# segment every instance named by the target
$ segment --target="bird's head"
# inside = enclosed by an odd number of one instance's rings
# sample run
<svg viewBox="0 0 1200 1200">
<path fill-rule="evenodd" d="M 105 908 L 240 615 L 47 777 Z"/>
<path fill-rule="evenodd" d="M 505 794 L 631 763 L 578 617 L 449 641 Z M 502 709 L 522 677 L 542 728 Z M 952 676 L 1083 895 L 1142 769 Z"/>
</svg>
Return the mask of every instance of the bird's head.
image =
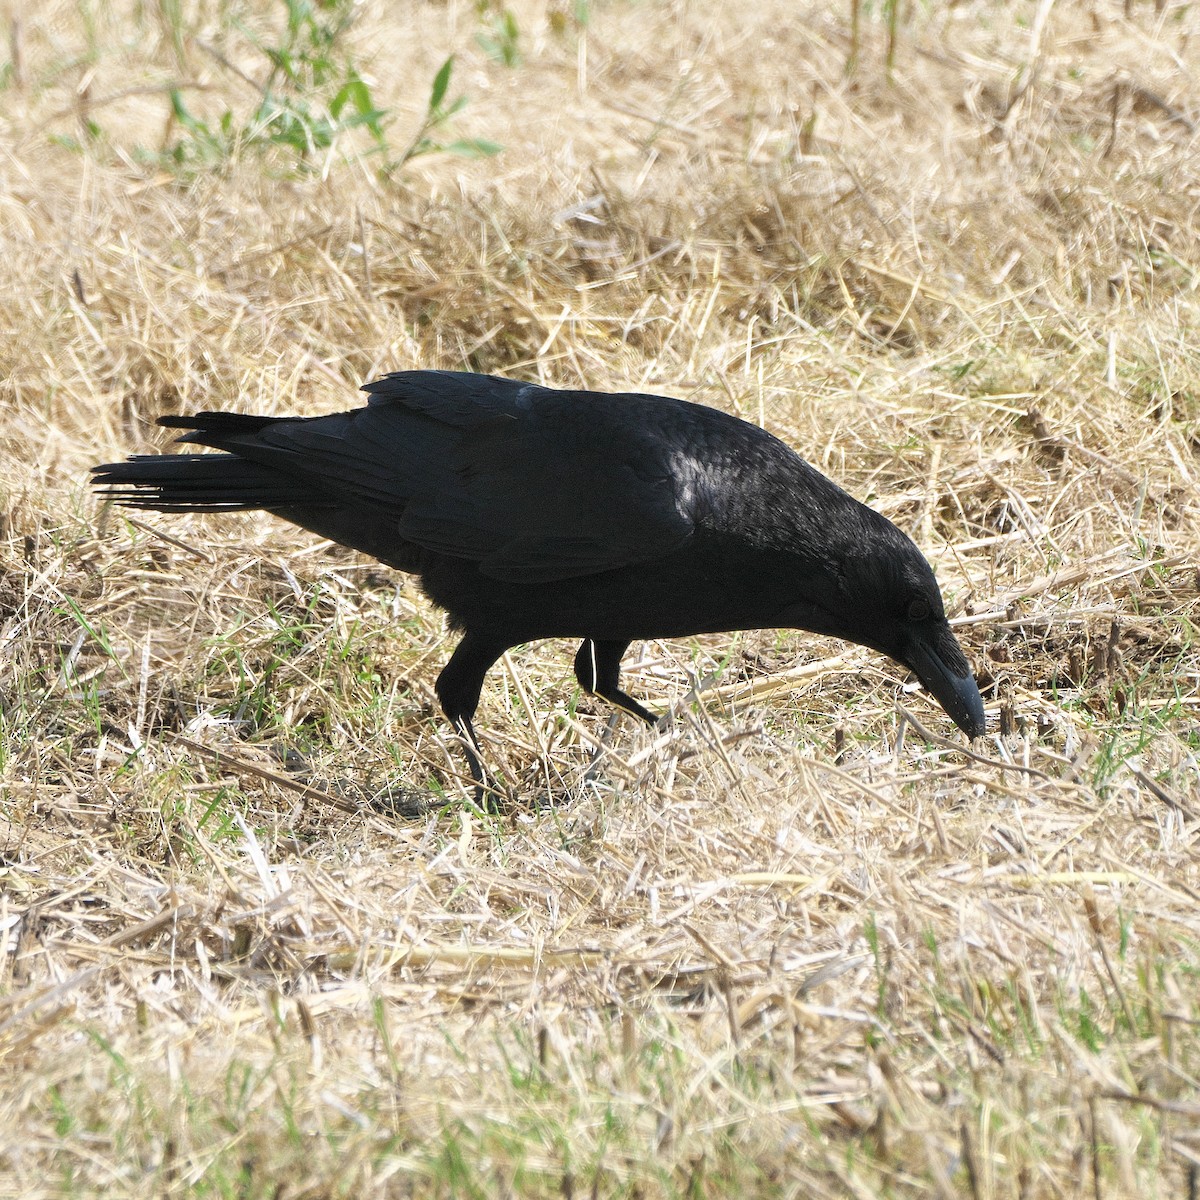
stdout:
<svg viewBox="0 0 1200 1200">
<path fill-rule="evenodd" d="M 803 597 L 786 609 L 779 624 L 831 635 L 873 648 L 911 669 L 963 732 L 972 740 L 985 732 L 985 715 L 978 687 L 960 645 L 946 619 L 942 596 L 929 564 L 911 539 L 879 514 L 856 503 L 856 511 L 834 523 L 845 526 L 838 553 L 803 580 Z"/>
</svg>

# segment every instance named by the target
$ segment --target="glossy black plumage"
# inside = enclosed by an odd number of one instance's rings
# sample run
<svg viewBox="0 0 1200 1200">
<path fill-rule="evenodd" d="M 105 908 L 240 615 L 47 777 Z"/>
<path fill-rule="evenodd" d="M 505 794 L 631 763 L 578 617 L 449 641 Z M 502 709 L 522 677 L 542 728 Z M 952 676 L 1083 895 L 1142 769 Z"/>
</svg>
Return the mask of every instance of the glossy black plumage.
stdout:
<svg viewBox="0 0 1200 1200">
<path fill-rule="evenodd" d="M 860 504 L 763 429 L 705 406 L 663 397 L 553 390 L 491 376 L 415 370 L 368 383 L 368 406 L 319 418 L 270 418 L 221 413 L 163 417 L 160 423 L 189 430 L 179 439 L 225 452 L 141 457 L 94 468 L 96 485 L 122 505 L 166 511 L 262 509 L 419 576 L 424 589 L 464 635 L 436 685 L 445 713 L 466 736 L 473 775 L 482 779 L 471 723 L 486 670 L 512 645 L 547 637 L 581 637 L 575 670 L 583 686 L 649 721 L 654 716 L 618 688 L 619 661 L 631 640 L 753 628 L 796 627 L 834 635 L 875 648 L 911 668 L 971 738 L 984 732 L 982 700 L 945 615 L 933 573 L 913 542 L 886 519 Z"/>
</svg>

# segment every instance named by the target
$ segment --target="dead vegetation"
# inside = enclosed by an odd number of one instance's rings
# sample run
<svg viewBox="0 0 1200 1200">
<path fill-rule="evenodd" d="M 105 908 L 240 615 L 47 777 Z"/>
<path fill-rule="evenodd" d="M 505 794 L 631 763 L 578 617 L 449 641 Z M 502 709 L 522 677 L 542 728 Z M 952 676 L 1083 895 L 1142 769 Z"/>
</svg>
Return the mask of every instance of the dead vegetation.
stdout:
<svg viewBox="0 0 1200 1200">
<path fill-rule="evenodd" d="M 167 144 L 172 85 L 208 120 L 256 85 L 245 29 L 267 39 L 279 13 L 266 6 L 11 5 L 0 117 L 0 336 L 5 366 L 0 423 L 0 790 L 0 1193 L 15 1195 L 873 1196 L 1084 1197 L 1195 1195 L 1200 1164 L 1200 786 L 1198 275 L 1197 9 L 1183 2 L 902 5 L 890 78 L 882 18 L 853 6 L 513 3 L 523 61 L 505 68 L 474 40 L 489 12 L 450 3 L 349 8 L 348 46 L 403 140 L 419 121 L 432 72 L 453 51 L 465 130 L 506 146 L 494 160 L 424 157 L 386 178 L 352 133 L 302 170 L 279 154 L 244 154 L 185 176 L 142 150 Z M 441 619 L 406 580 L 262 517 L 146 518 L 99 510 L 84 489 L 89 464 L 161 446 L 159 413 L 231 405 L 269 413 L 334 411 L 372 373 L 415 365 L 498 370 L 555 383 L 683 394 L 761 420 L 914 535 L 933 560 L 983 684 L 995 733 L 968 755 L 937 711 L 875 656 L 788 631 L 646 646 L 627 660 L 631 690 L 679 716 L 669 734 L 621 725 L 593 768 L 605 712 L 573 689 L 566 646 L 541 643 L 511 656 L 486 687 L 479 723 L 513 798 L 502 819 L 473 814 L 431 688 L 450 643 Z"/>
</svg>

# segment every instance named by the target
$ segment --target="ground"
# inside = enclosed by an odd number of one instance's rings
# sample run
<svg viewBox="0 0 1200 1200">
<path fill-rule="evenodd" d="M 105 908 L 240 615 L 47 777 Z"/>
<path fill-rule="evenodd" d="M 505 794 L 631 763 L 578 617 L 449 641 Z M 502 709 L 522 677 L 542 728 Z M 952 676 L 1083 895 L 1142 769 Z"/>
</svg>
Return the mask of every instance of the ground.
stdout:
<svg viewBox="0 0 1200 1200">
<path fill-rule="evenodd" d="M 0 1195 L 60 1196 L 1195 1197 L 1200 1123 L 1200 495 L 1200 8 L 1183 0 L 724 5 L 715 0 L 366 3 L 7 0 L 0 65 Z M 455 638 L 410 580 L 262 515 L 129 517 L 88 494 L 87 467 L 167 445 L 156 416 L 212 408 L 309 415 L 348 407 L 374 374 L 417 366 L 494 371 L 553 384 L 683 395 L 762 423 L 913 535 L 931 560 L 986 697 L 990 733 L 970 750 L 934 703 L 877 654 L 787 630 L 634 646 L 627 661 L 628 690 L 676 720 L 651 732 L 622 717 L 597 757 L 608 711 L 576 688 L 563 642 L 515 649 L 488 678 L 478 724 L 508 798 L 497 816 L 477 812 L 431 686 Z"/>
</svg>

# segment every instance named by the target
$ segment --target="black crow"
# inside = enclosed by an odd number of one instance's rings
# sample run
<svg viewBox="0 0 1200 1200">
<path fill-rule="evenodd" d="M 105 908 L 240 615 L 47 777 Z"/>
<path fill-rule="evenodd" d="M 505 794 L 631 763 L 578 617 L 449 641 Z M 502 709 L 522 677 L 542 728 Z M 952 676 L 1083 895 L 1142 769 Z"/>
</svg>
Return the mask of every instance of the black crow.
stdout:
<svg viewBox="0 0 1200 1200">
<path fill-rule="evenodd" d="M 582 687 L 652 724 L 656 717 L 619 687 L 620 660 L 632 640 L 790 626 L 865 644 L 910 668 L 970 739 L 984 733 L 985 717 L 979 690 L 944 613 L 942 598 L 930 566 L 907 535 L 824 477 L 777 438 L 751 423 L 695 403 L 647 395 L 560 390 L 469 372 L 413 371 L 391 374 L 366 385 L 368 406 L 324 417 L 296 418 L 217 413 L 161 417 L 159 424 L 189 430 L 179 439 L 225 453 L 143 456 L 94 468 L 95 484 L 121 505 L 169 512 L 264 510 L 419 577 L 428 595 L 463 635 L 435 686 L 445 714 L 462 736 L 476 785 L 485 780 L 472 721 L 486 673 L 508 647 L 547 637 L 583 638 L 573 668 Z"/>
</svg>

